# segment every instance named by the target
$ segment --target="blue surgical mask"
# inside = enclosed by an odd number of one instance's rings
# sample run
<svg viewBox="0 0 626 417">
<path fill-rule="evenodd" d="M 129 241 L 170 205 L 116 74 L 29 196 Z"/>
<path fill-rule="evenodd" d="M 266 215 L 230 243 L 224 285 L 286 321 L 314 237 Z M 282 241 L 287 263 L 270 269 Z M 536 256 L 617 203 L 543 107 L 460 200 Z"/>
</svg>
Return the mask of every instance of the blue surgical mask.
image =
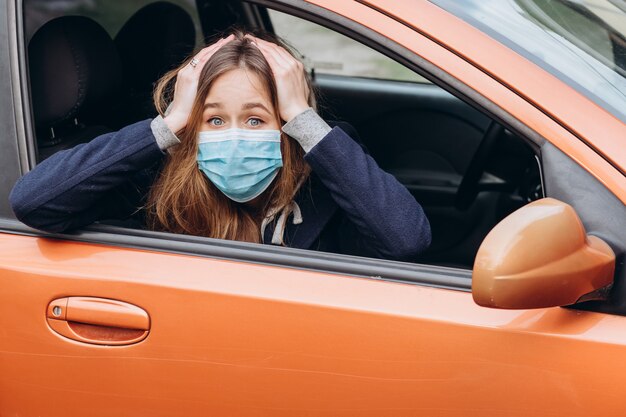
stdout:
<svg viewBox="0 0 626 417">
<path fill-rule="evenodd" d="M 257 197 L 267 189 L 274 179 L 283 165 L 280 147 L 280 131 L 274 130 L 227 129 L 218 131 L 203 131 L 199 133 L 197 159 L 199 168 L 218 189 L 228 197 L 237 202 L 247 202 Z"/>
</svg>

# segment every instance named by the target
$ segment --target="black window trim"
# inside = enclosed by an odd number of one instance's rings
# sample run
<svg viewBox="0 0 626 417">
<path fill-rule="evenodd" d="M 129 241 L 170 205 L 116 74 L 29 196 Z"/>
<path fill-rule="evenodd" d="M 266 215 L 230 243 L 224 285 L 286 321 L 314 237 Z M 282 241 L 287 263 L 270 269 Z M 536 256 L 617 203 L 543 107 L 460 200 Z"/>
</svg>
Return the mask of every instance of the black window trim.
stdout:
<svg viewBox="0 0 626 417">
<path fill-rule="evenodd" d="M 240 261 L 250 263 L 284 267 L 396 282 L 417 284 L 424 286 L 464 291 L 471 291 L 471 270 L 377 259 L 261 244 L 233 241 L 126 228 L 102 224 L 95 224 L 71 233 L 59 234 L 46 233 L 29 227 L 16 220 L 0 218 L 0 231 L 11 234 L 103 245 L 209 258 Z"/>
<path fill-rule="evenodd" d="M 123 247 L 222 259 L 226 259 L 319 271 L 464 291 L 471 291 L 471 270 L 357 257 L 337 254 L 271 246 L 131 229 L 105 225 L 93 225 L 76 232 L 67 234 L 49 234 L 29 228 L 17 220 L 0 218 L 0 230 L 9 233 Z M 315 5 L 295 0 L 274 1 L 270 0 L 252 0 L 246 2 L 252 5 L 267 6 L 323 25 L 370 47 L 413 70 L 505 126 L 527 140 L 537 155 L 545 139 L 489 100 L 407 49 L 398 45 L 373 31 Z M 22 169 L 22 174 L 28 171 L 36 159 L 34 145 L 35 141 L 32 126 L 32 114 L 28 87 L 15 82 L 13 99 L 17 114 L 23 113 L 22 119 L 17 119 L 18 124 L 24 125 L 18 131 L 18 140 L 27 145 L 19 149 L 22 155 L 26 152 L 28 163 Z M 11 68 L 19 74 L 18 80 L 27 80 L 27 70 L 22 22 L 23 0 L 6 0 L 17 23 L 13 45 L 17 45 L 17 56 Z"/>
</svg>

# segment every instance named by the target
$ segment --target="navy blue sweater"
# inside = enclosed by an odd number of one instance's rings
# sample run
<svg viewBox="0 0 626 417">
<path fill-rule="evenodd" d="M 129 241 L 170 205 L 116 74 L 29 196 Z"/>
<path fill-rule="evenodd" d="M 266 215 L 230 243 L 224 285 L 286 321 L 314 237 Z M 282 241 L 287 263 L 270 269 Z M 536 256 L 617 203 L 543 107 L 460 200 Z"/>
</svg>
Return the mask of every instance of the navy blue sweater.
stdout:
<svg viewBox="0 0 626 417">
<path fill-rule="evenodd" d="M 407 190 L 391 175 L 383 171 L 369 155 L 344 130 L 350 130 L 349 126 L 335 127 L 304 157 L 313 170 L 309 183 L 302 187 L 295 199 L 302 211 L 303 223 L 296 225 L 289 221 L 285 232 L 285 244 L 292 247 L 390 259 L 410 260 L 429 246 L 431 238 L 429 223 L 421 207 Z M 10 201 L 17 218 L 31 227 L 50 232 L 62 232 L 88 225 L 98 220 L 134 218 L 143 221 L 142 210 L 148 190 L 160 169 L 165 155 L 158 147 L 148 120 L 125 127 L 119 131 L 100 136 L 89 142 L 55 154 L 41 163 L 33 170 L 18 180 L 10 195 Z M 275 224 L 270 224 L 265 231 L 265 242 L 270 241 Z"/>
</svg>

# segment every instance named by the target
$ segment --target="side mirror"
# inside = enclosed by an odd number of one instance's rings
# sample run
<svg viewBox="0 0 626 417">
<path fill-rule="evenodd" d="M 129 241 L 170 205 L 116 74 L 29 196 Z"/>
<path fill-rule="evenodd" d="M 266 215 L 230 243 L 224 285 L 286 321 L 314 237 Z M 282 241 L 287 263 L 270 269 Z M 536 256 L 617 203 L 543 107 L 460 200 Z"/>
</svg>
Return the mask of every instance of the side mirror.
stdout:
<svg viewBox="0 0 626 417">
<path fill-rule="evenodd" d="M 476 303 L 486 307 L 510 309 L 529 309 L 569 305 L 582 301 L 606 298 L 612 285 L 615 266 L 615 255 L 611 248 L 600 238 L 586 234 L 583 224 L 572 207 L 553 198 L 544 198 L 533 202 L 519 209 L 504 219 L 487 235 L 478 251 L 473 270 L 472 294 Z"/>
</svg>

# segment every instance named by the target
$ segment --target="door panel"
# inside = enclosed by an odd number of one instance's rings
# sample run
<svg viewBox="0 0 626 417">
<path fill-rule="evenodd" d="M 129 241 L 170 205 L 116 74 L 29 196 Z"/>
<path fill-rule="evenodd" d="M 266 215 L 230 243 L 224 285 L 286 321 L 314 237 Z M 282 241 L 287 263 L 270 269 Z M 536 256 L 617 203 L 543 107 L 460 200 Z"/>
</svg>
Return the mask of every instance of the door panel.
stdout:
<svg viewBox="0 0 626 417">
<path fill-rule="evenodd" d="M 0 284 L 3 290 L 0 306 L 0 415 L 93 416 L 319 415 L 410 416 L 592 415 L 617 416 L 623 414 L 623 399 L 614 389 L 625 384 L 626 318 L 557 308 L 531 311 L 497 311 L 476 307 L 468 293 L 360 278 L 172 254 L 165 254 L 4 234 L 0 238 Z M 73 341 L 56 334 L 47 325 L 46 308 L 53 299 L 76 296 L 105 298 L 126 302 L 145 310 L 150 317 L 150 334 L 141 342 L 126 346 L 99 346 Z"/>
</svg>

